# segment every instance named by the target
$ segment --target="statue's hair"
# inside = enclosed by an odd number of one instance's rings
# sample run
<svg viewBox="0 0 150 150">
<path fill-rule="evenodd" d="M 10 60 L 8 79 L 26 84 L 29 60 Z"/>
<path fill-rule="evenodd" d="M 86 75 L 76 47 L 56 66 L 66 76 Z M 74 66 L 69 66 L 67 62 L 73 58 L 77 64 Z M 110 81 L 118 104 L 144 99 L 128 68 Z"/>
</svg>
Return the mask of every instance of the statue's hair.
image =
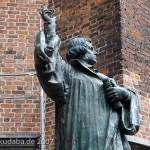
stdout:
<svg viewBox="0 0 150 150">
<path fill-rule="evenodd" d="M 91 43 L 91 39 L 89 38 L 75 38 L 73 39 L 72 39 L 68 45 L 68 51 L 66 57 L 68 62 L 72 59 L 76 59 L 82 56 L 86 53 L 86 44 L 84 43 L 89 42 Z"/>
</svg>

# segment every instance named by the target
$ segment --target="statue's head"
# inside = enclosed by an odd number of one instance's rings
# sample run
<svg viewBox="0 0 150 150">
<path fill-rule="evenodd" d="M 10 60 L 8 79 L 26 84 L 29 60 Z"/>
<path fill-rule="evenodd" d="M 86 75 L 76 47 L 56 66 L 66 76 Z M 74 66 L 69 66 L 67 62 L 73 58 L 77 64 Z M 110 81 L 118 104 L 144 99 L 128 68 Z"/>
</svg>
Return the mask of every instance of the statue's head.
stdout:
<svg viewBox="0 0 150 150">
<path fill-rule="evenodd" d="M 96 56 L 97 54 L 93 46 L 92 47 L 91 39 L 89 38 L 76 38 L 72 39 L 70 43 L 68 45 L 68 49 L 67 58 L 68 62 L 72 59 L 77 59 L 83 62 L 85 62 L 90 65 L 94 65 L 97 61 Z"/>
</svg>

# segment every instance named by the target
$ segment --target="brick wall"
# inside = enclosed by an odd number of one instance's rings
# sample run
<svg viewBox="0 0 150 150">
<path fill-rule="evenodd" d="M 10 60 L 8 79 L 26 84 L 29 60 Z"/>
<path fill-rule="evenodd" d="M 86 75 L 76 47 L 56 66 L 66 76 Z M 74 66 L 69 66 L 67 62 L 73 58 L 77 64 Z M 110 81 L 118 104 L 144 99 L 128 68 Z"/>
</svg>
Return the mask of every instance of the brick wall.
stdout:
<svg viewBox="0 0 150 150">
<path fill-rule="evenodd" d="M 28 75 L 28 73 L 34 72 L 34 62 L 33 58 L 34 46 L 34 39 L 36 34 L 38 30 L 39 18 L 38 14 L 38 10 L 43 4 L 47 4 L 47 0 L 42 1 L 40 0 L 0 0 L 0 75 L 1 73 L 0 80 L 0 134 L 10 134 L 25 133 L 23 134 L 32 133 L 39 133 L 40 128 L 39 112 L 38 82 L 36 76 Z M 19 76 L 13 76 L 13 74 L 17 75 Z M 21 97 L 25 96 L 25 98 Z"/>
<path fill-rule="evenodd" d="M 150 4 L 148 1 L 136 0 L 128 1 L 130 0 L 124 0 L 121 4 L 121 8 L 122 36 L 122 51 L 121 49 L 123 56 L 123 84 L 128 87 L 132 88 L 139 96 L 141 109 L 141 113 L 140 115 L 141 119 L 141 123 L 140 132 L 136 135 L 141 138 L 150 140 L 150 86 L 150 81 L 149 83 L 150 77 L 150 36 L 149 38 L 150 33 L 150 29 L 149 12 Z"/>
</svg>

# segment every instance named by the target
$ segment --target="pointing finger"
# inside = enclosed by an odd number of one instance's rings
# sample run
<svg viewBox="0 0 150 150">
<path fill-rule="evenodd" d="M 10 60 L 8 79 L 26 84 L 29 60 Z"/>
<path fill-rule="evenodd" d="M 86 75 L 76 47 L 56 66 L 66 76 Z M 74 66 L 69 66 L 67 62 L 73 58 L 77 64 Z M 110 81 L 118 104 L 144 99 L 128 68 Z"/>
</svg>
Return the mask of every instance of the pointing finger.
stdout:
<svg viewBox="0 0 150 150">
<path fill-rule="evenodd" d="M 112 95 L 108 95 L 107 98 L 110 100 L 114 99 L 116 97 L 113 93 Z"/>
<path fill-rule="evenodd" d="M 110 100 L 111 105 L 112 104 L 120 101 L 116 98 L 114 98 Z"/>
<path fill-rule="evenodd" d="M 114 91 L 109 91 L 111 92 L 107 92 L 107 95 L 116 95 L 116 92 Z"/>
<path fill-rule="evenodd" d="M 109 88 L 108 89 L 107 87 L 106 92 L 109 92 L 115 89 L 112 87 Z"/>
<path fill-rule="evenodd" d="M 42 12 L 39 12 L 40 15 L 42 15 Z"/>
</svg>

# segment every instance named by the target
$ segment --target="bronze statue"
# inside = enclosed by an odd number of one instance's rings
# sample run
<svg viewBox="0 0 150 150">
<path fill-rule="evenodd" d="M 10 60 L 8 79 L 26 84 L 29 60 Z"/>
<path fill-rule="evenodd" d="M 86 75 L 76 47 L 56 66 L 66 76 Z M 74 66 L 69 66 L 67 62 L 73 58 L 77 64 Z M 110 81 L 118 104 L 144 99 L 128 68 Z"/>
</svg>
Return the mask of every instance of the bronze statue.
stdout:
<svg viewBox="0 0 150 150">
<path fill-rule="evenodd" d="M 44 31 L 40 31 L 36 38 L 35 55 L 35 66 L 39 80 L 46 94 L 56 102 L 56 130 L 55 149 L 58 150 L 130 150 L 130 147 L 126 139 L 124 134 L 132 135 L 136 134 L 139 129 L 139 108 L 138 99 L 136 95 L 133 91 L 117 86 L 114 80 L 96 71 L 93 66 L 96 62 L 96 56 L 97 54 L 89 38 L 76 38 L 72 39 L 68 46 L 67 59 L 68 63 L 65 62 L 58 53 L 61 43 L 60 39 L 56 33 L 55 28 L 56 28 L 55 17 L 50 17 L 49 14 L 52 11 L 44 7 L 41 12 L 42 19 L 44 20 Z"/>
</svg>

